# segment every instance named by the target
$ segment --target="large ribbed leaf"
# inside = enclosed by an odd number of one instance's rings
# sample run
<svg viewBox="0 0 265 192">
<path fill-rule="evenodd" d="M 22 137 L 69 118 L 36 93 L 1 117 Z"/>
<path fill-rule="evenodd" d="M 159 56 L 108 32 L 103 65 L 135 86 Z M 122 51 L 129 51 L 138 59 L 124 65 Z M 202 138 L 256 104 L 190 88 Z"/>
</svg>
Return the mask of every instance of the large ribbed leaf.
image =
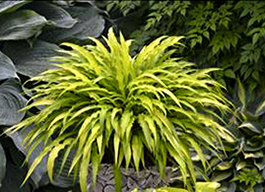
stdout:
<svg viewBox="0 0 265 192">
<path fill-rule="evenodd" d="M 4 178 L 6 169 L 6 160 L 5 153 L 1 144 L 0 145 L 0 188 L 2 184 L 1 183 Z"/>
<path fill-rule="evenodd" d="M 18 76 L 17 76 L 15 67 L 11 59 L 0 51 L 0 80 L 2 80 L 10 78 L 18 78 Z"/>
<path fill-rule="evenodd" d="M 101 34 L 104 29 L 105 20 L 103 18 L 99 13 L 97 9 L 92 6 L 87 6 L 89 7 L 72 7 L 65 9 L 73 16 L 71 17 L 79 19 L 78 20 L 78 21 L 72 28 L 68 29 L 55 29 L 44 31 L 40 37 L 41 38 L 46 40 L 50 42 L 54 42 L 56 43 L 64 41 L 68 41 L 73 39 L 82 40 L 87 40 L 89 36 L 90 37 L 97 37 Z"/>
<path fill-rule="evenodd" d="M 31 2 L 31 0 L 2 0 L 0 3 L 0 15 L 4 13 L 11 12 L 26 4 Z"/>
<path fill-rule="evenodd" d="M 29 10 L 22 10 L 15 12 L 6 14 L 1 16 L 0 19 L 0 40 L 15 40 L 26 39 L 34 35 L 38 35 L 43 27 L 47 24 L 47 20 L 42 16 L 33 11 Z"/>
<path fill-rule="evenodd" d="M 57 45 L 48 43 L 40 40 L 35 40 L 32 48 L 26 41 L 23 41 L 9 42 L 4 45 L 3 52 L 9 56 L 13 61 L 15 65 L 18 72 L 24 75 L 29 76 L 35 76 L 44 71 L 48 69 L 53 68 L 53 66 L 49 65 L 49 59 L 54 56 L 58 54 L 56 50 L 60 49 Z"/>
<path fill-rule="evenodd" d="M 18 82 L 14 79 L 9 79 L 0 85 L 0 125 L 4 125 L 7 126 L 13 125 L 21 121 L 25 114 L 25 112 L 20 112 L 17 110 L 19 110 L 25 106 L 27 100 L 19 93 L 23 91 L 22 90 Z"/>
<path fill-rule="evenodd" d="M 46 156 L 36 168 L 33 172 L 31 176 L 31 178 L 34 182 L 36 186 L 43 185 L 47 184 L 47 180 L 45 180 L 45 175 L 47 171 L 46 167 L 47 161 L 47 156 Z M 26 156 L 27 154 L 27 149 L 24 148 L 23 142 L 29 132 L 34 128 L 33 125 L 32 125 L 23 130 L 21 130 L 17 132 L 11 134 L 7 134 L 13 141 L 17 148 Z M 33 151 L 30 156 L 27 163 L 32 164 L 35 159 L 43 150 L 43 147 L 44 145 L 42 141 Z M 41 184 L 39 183 L 42 182 Z"/>
<path fill-rule="evenodd" d="M 55 162 L 54 171 L 54 178 L 52 181 L 53 184 L 57 186 L 64 187 L 68 187 L 73 185 L 74 178 L 74 174 L 72 171 L 69 175 L 68 173 L 72 163 L 74 156 L 74 155 L 76 151 L 75 150 L 71 150 L 65 162 L 64 166 L 62 170 L 62 172 L 60 172 L 61 167 L 62 163 L 64 160 L 63 158 L 64 154 L 62 153 L 61 152 Z M 77 180 L 78 182 L 78 179 Z"/>
<path fill-rule="evenodd" d="M 77 22 L 77 20 L 72 18 L 72 16 L 66 11 L 62 8 L 54 4 L 53 4 L 46 2 L 35 2 L 29 6 L 30 9 L 35 11 L 41 15 L 45 16 L 45 18 L 49 21 L 51 21 L 51 24 L 57 27 L 64 28 L 70 28 L 74 26 Z"/>
</svg>

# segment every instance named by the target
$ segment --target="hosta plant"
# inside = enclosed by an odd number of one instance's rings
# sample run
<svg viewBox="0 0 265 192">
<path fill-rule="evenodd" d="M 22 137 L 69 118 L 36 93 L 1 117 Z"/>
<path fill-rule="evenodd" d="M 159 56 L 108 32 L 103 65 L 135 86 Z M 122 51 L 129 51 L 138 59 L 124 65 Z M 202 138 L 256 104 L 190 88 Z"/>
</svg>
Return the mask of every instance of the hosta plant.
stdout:
<svg viewBox="0 0 265 192">
<path fill-rule="evenodd" d="M 81 4 L 76 4 L 74 0 L 68 1 L 49 1 L 19 0 L 15 1 L 3 0 L 0 3 L 0 81 L 10 79 L 9 85 L 4 94 L 7 99 L 0 99 L 0 126 L 8 126 L 16 124 L 24 117 L 23 113 L 17 114 L 17 111 L 25 104 L 21 101 L 26 100 L 18 93 L 12 93 L 13 90 L 17 89 L 19 83 L 11 79 L 15 79 L 23 81 L 28 78 L 35 76 L 51 67 L 49 64 L 49 59 L 57 54 L 56 50 L 60 49 L 58 44 L 64 41 L 76 41 L 80 42 L 88 40 L 87 36 L 98 37 L 104 29 L 104 25 L 105 21 L 99 10 L 94 6 L 87 3 Z M 9 97 L 8 94 L 14 94 L 14 97 Z M 1 87 L 3 82 L 0 82 Z"/>
<path fill-rule="evenodd" d="M 27 79 L 36 75 L 52 67 L 49 63 L 49 59 L 57 54 L 56 50 L 60 49 L 59 44 L 64 41 L 74 41 L 78 43 L 83 43 L 88 40 L 87 36 L 97 37 L 102 33 L 105 27 L 105 20 L 100 9 L 95 6 L 91 1 L 81 2 L 77 0 L 51 0 L 47 1 L 29 0 L 1 0 L 0 3 L 0 135 L 6 127 L 19 123 L 25 116 L 26 112 L 18 112 L 23 107 L 24 107 L 30 95 L 24 94 L 21 86 Z M 0 137 L 0 141 L 4 151 L 0 150 L 1 154 L 0 159 L 0 191 L 8 192 L 17 191 L 27 192 L 50 182 L 46 179 L 46 169 L 44 165 L 39 166 L 33 173 L 30 178 L 33 182 L 28 182 L 21 188 L 21 182 L 23 181 L 25 166 L 22 171 L 21 166 L 24 156 L 19 153 L 25 154 L 27 152 L 20 147 L 22 137 L 26 134 L 21 134 L 18 131 L 16 137 L 12 137 L 13 143 L 10 138 Z M 39 146 L 39 150 L 35 150 L 31 153 L 30 164 L 36 155 L 42 150 Z M 3 156 L 6 154 L 13 154 L 11 155 Z M 41 164 L 46 164 L 43 160 Z M 61 182 L 56 184 L 61 186 Z"/>
<path fill-rule="evenodd" d="M 54 57 L 51 62 L 55 67 L 30 80 L 34 82 L 42 82 L 30 90 L 34 93 L 27 105 L 23 110 L 28 111 L 33 108 L 41 106 L 44 108 L 37 114 L 31 116 L 9 129 L 7 133 L 13 133 L 32 125 L 36 127 L 27 134 L 25 147 L 29 147 L 29 154 L 40 143 L 44 141 L 44 149 L 30 166 L 27 178 L 46 155 L 48 155 L 47 167 L 50 179 L 53 179 L 53 169 L 57 155 L 63 153 L 62 168 L 70 152 L 75 152 L 69 171 L 79 175 L 81 190 L 86 191 L 86 183 L 88 175 L 88 168 L 91 164 L 93 181 L 95 181 L 102 162 L 113 163 L 117 186 L 119 186 L 119 168 L 123 166 L 127 168 L 134 167 L 137 171 L 145 167 L 146 163 L 156 165 L 162 177 L 167 164 L 168 165 L 178 166 L 185 184 L 195 184 L 195 170 L 191 159 L 190 148 L 194 149 L 205 167 L 207 166 L 201 147 L 203 146 L 212 151 L 216 151 L 216 144 L 221 144 L 221 138 L 231 139 L 229 132 L 219 123 L 220 116 L 229 110 L 227 99 L 223 96 L 222 87 L 210 77 L 210 72 L 218 69 L 196 69 L 193 64 L 174 57 L 174 53 L 178 50 L 174 46 L 180 46 L 179 40 L 183 37 L 170 37 L 162 36 L 145 47 L 134 58 L 129 55 L 130 40 L 125 41 L 121 33 L 118 40 L 110 28 L 108 38 L 104 37 L 107 47 L 93 37 L 94 45 L 80 46 L 69 43 L 62 44 L 72 49 L 63 52 L 66 56 Z"/>
<path fill-rule="evenodd" d="M 265 131 L 264 127 L 265 123 L 265 101 L 264 92 L 253 95 L 249 94 L 249 91 L 244 88 L 240 80 L 238 80 L 236 92 L 234 99 L 234 103 L 236 104 L 236 109 L 230 118 L 229 129 L 237 138 L 231 143 L 224 142 L 226 156 L 223 156 L 223 162 L 214 157 L 209 161 L 212 167 L 208 172 L 210 179 L 221 183 L 222 185 L 219 191 L 228 192 L 249 192 L 253 191 L 257 192 L 265 190 L 264 186 L 265 172 L 265 162 L 264 158 L 265 152 Z"/>
</svg>

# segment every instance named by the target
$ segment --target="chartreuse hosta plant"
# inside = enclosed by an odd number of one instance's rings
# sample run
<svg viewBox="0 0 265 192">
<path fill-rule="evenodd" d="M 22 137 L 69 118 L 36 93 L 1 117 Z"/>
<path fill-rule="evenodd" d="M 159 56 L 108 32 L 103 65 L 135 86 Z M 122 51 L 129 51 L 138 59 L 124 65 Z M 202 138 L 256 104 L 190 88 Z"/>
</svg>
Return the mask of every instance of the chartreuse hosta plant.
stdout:
<svg viewBox="0 0 265 192">
<path fill-rule="evenodd" d="M 113 155 L 114 169 L 118 171 L 121 166 L 127 167 L 132 166 L 138 170 L 144 166 L 147 158 L 156 164 L 162 176 L 166 166 L 170 159 L 178 165 L 185 184 L 194 183 L 196 175 L 191 158 L 190 147 L 195 149 L 204 166 L 206 165 L 201 146 L 215 151 L 216 142 L 220 142 L 222 137 L 230 138 L 228 131 L 217 122 L 219 115 L 229 110 L 228 102 L 223 95 L 220 85 L 210 77 L 209 73 L 217 69 L 208 69 L 198 70 L 190 63 L 171 56 L 176 52 L 175 46 L 179 46 L 181 37 L 160 37 L 145 47 L 133 59 L 129 54 L 129 48 L 131 41 L 125 41 L 121 33 L 118 41 L 113 32 L 110 28 L 106 41 L 108 48 L 96 39 L 92 39 L 96 45 L 80 46 L 68 43 L 62 44 L 72 48 L 72 50 L 63 52 L 68 56 L 55 57 L 51 62 L 58 68 L 49 70 L 30 80 L 43 82 L 32 89 L 34 95 L 24 110 L 27 111 L 34 107 L 45 106 L 38 114 L 31 116 L 9 129 L 9 134 L 22 129 L 34 123 L 35 127 L 28 135 L 26 141 L 30 153 L 35 146 L 44 141 L 46 147 L 30 167 L 26 180 L 44 156 L 48 154 L 47 166 L 50 179 L 52 179 L 54 163 L 58 153 L 63 151 L 66 160 L 70 151 L 76 150 L 69 172 L 74 171 L 79 176 L 82 192 L 86 191 L 86 183 L 88 175 L 88 166 L 92 166 L 93 181 L 97 180 L 96 176 L 103 158 L 105 154 Z"/>
</svg>

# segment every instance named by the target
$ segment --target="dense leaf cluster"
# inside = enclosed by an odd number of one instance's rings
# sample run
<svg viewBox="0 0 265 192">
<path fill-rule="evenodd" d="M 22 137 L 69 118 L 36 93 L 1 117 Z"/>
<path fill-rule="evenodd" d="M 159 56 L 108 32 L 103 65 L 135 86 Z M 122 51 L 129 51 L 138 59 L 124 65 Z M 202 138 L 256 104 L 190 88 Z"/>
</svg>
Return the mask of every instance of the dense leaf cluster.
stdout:
<svg viewBox="0 0 265 192">
<path fill-rule="evenodd" d="M 245 85 L 249 86 L 250 90 L 253 90 L 261 85 L 264 75 L 264 67 L 263 65 L 265 53 L 264 45 L 264 21 L 265 3 L 258 1 L 163 1 L 142 1 L 131 8 L 129 1 L 121 5 L 117 2 L 116 9 L 120 8 L 122 12 L 127 14 L 125 18 L 128 22 L 118 22 L 122 19 L 117 19 L 116 25 L 130 25 L 131 21 L 129 15 L 133 15 L 135 10 L 140 15 L 143 22 L 136 30 L 130 32 L 130 36 L 137 39 L 132 46 L 136 50 L 147 42 L 161 35 L 183 35 L 186 37 L 187 47 L 182 50 L 187 59 L 193 61 L 202 67 L 213 66 L 223 67 L 224 71 L 215 73 L 217 80 L 232 90 L 236 82 L 234 78 L 240 77 Z M 141 18 L 135 17 L 135 21 Z M 139 11 L 143 11 L 142 15 Z"/>
</svg>

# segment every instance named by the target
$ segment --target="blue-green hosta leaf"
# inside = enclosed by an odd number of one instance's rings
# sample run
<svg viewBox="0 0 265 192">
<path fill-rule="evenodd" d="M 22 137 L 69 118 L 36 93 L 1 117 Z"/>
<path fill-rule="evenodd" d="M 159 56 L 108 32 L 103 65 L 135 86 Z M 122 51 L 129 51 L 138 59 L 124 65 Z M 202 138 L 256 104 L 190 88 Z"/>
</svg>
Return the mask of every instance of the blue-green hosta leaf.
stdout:
<svg viewBox="0 0 265 192">
<path fill-rule="evenodd" d="M 45 178 L 47 171 L 46 164 L 47 166 L 47 156 L 45 156 L 41 162 L 32 173 L 31 178 L 34 182 L 36 186 L 48 184 L 48 180 L 44 180 L 48 178 Z M 26 138 L 28 133 L 35 127 L 33 125 L 28 127 L 23 130 L 18 131 L 11 134 L 7 134 L 13 141 L 17 148 L 26 156 L 27 154 L 27 148 L 26 150 L 23 144 L 24 139 Z M 33 151 L 30 156 L 28 160 L 28 164 L 31 165 L 35 159 L 43 150 L 44 148 L 44 144 L 42 141 Z M 39 183 L 42 182 L 41 184 Z"/>
<path fill-rule="evenodd" d="M 71 14 L 73 18 L 77 18 L 78 21 L 72 28 L 68 29 L 50 29 L 46 31 L 45 30 L 39 38 L 44 39 L 50 42 L 56 43 L 64 41 L 77 40 L 87 40 L 89 36 L 90 37 L 97 37 L 102 33 L 104 29 L 105 21 L 101 15 L 99 13 L 97 9 L 92 6 L 87 6 L 89 7 L 70 7 L 65 10 Z"/>
<path fill-rule="evenodd" d="M 254 161 L 254 164 L 259 170 L 260 171 L 264 170 L 265 166 L 265 159 L 263 158 L 259 159 L 255 159 Z"/>
<path fill-rule="evenodd" d="M 73 18 L 72 17 L 67 11 L 60 7 L 54 4 L 52 4 L 48 2 L 34 2 L 34 3 L 30 5 L 30 8 L 35 11 L 41 15 L 45 16 L 46 19 L 51 22 L 52 25 L 56 27 L 63 28 L 70 28 L 74 26 L 77 22 L 77 20 Z"/>
<path fill-rule="evenodd" d="M 254 187 L 254 191 L 257 192 L 264 192 L 264 188 L 265 190 L 264 185 L 263 183 L 260 184 L 256 184 Z"/>
<path fill-rule="evenodd" d="M 9 126 L 16 124 L 20 121 L 21 121 L 25 114 L 25 112 L 23 112 L 17 111 L 24 107 L 27 101 L 20 93 L 22 90 L 18 82 L 14 79 L 9 79 L 0 85 L 0 125 Z"/>
<path fill-rule="evenodd" d="M 247 129 L 255 133 L 262 133 L 262 127 L 259 123 L 248 121 L 246 121 L 242 123 L 238 128 L 243 129 Z"/>
<path fill-rule="evenodd" d="M 255 138 L 257 139 L 252 139 L 254 140 L 253 142 L 249 141 L 245 144 L 243 148 L 245 152 L 253 152 L 261 150 L 265 147 L 265 141 L 264 143 L 262 138 L 258 139 L 260 138 Z M 257 141 L 261 140 L 260 141 L 260 142 Z"/>
<path fill-rule="evenodd" d="M 0 51 L 0 81 L 5 79 L 12 78 L 19 78 L 16 73 L 16 70 L 14 65 L 11 59 Z"/>
<path fill-rule="evenodd" d="M 63 162 L 63 161 L 64 153 L 59 153 L 59 155 L 55 162 L 54 169 L 54 174 L 53 172 L 54 177 L 52 181 L 52 184 L 62 187 L 68 187 L 73 185 L 74 183 L 74 173 L 72 170 L 70 174 L 68 174 L 69 171 L 76 152 L 75 150 L 71 150 L 65 162 Z M 60 172 L 61 167 L 62 163 L 64 163 L 64 165 L 62 171 Z M 78 181 L 78 177 L 77 176 L 76 182 Z"/>
<path fill-rule="evenodd" d="M 236 170 L 238 171 L 246 167 L 247 165 L 246 161 L 241 161 L 241 160 L 237 162 L 236 165 Z"/>
<path fill-rule="evenodd" d="M 213 176 L 211 178 L 212 181 L 219 182 L 224 180 L 231 176 L 231 175 L 234 173 L 229 170 L 226 171 L 218 171 L 214 172 Z"/>
<path fill-rule="evenodd" d="M 259 116 L 264 114 L 265 110 L 265 101 L 263 102 L 258 106 L 256 111 L 255 114 L 255 115 Z"/>
<path fill-rule="evenodd" d="M 264 155 L 262 151 L 257 151 L 259 152 L 249 153 L 244 153 L 243 151 L 244 157 L 245 159 L 252 158 L 256 159 L 257 158 L 264 158 Z"/>
<path fill-rule="evenodd" d="M 31 2 L 31 0 L 2 0 L 0 3 L 0 15 L 4 13 L 6 13 L 14 11 L 24 5 Z"/>
<path fill-rule="evenodd" d="M 11 58 L 15 65 L 18 72 L 22 74 L 30 77 L 35 76 L 44 71 L 48 69 L 54 68 L 54 66 L 50 65 L 49 64 L 49 59 L 54 56 L 58 55 L 58 54 L 57 50 L 61 50 L 60 49 L 57 45 L 49 43 L 44 41 L 39 40 L 35 40 L 32 48 L 26 41 L 23 41 L 9 42 L 4 45 L 3 52 Z"/>
<path fill-rule="evenodd" d="M 0 16 L 0 40 L 17 40 L 26 39 L 35 35 L 41 34 L 40 33 L 42 28 L 47 24 L 47 20 L 42 16 L 31 10 L 23 10 L 11 13 L 10 13 Z"/>
<path fill-rule="evenodd" d="M 6 169 L 6 160 L 5 153 L 1 144 L 0 145 L 0 188 L 2 184 L 1 183 L 4 178 Z"/>
</svg>

